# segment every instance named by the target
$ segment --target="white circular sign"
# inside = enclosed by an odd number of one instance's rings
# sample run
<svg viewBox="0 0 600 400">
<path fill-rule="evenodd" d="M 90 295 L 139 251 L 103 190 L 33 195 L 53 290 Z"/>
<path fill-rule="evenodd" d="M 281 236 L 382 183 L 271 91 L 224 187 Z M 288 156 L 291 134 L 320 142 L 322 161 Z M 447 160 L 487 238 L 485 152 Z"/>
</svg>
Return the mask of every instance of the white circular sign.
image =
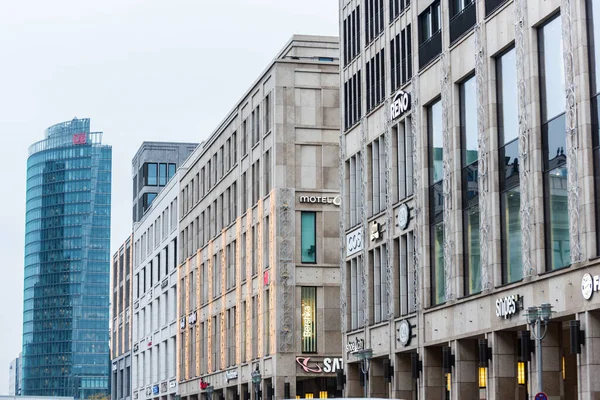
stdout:
<svg viewBox="0 0 600 400">
<path fill-rule="evenodd" d="M 409 210 L 407 205 L 406 204 L 402 204 L 398 210 L 397 217 L 397 226 L 402 230 L 406 229 L 407 226 L 409 221 Z"/>
<path fill-rule="evenodd" d="M 408 346 L 409 343 L 411 339 L 411 327 L 408 321 L 406 320 L 402 320 L 399 325 L 398 334 L 398 339 L 402 345 L 407 346 Z"/>
<path fill-rule="evenodd" d="M 581 283 L 581 289 L 582 295 L 584 299 L 588 300 L 592 297 L 593 291 L 593 280 L 592 276 L 588 273 L 587 273 L 583 275 Z"/>
</svg>

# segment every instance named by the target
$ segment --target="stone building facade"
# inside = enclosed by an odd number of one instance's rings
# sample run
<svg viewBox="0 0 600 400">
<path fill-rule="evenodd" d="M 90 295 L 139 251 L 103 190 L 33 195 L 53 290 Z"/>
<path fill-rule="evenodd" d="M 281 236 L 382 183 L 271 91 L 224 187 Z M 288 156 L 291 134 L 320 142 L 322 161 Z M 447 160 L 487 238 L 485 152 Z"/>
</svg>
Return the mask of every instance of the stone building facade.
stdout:
<svg viewBox="0 0 600 400">
<path fill-rule="evenodd" d="M 132 367 L 132 393 L 135 400 L 153 399 L 160 400 L 174 400 L 178 389 L 176 374 L 177 297 L 177 271 L 178 201 L 180 168 L 157 196 L 139 222 L 133 224 L 133 240 L 134 246 L 132 292 L 133 296 Z"/>
<path fill-rule="evenodd" d="M 323 394 L 336 395 L 335 370 L 341 366 L 341 333 L 339 323 L 339 181 L 338 168 L 339 108 L 338 38 L 315 36 L 293 36 L 211 135 L 185 162 L 179 197 L 179 250 L 178 269 L 179 289 L 178 372 L 181 399 L 205 398 L 210 392 L 213 399 L 284 398 Z"/>
<path fill-rule="evenodd" d="M 542 354 L 542 389 L 552 399 L 595 398 L 600 394 L 598 348 L 600 334 L 599 257 L 600 175 L 597 71 L 600 66 L 600 5 L 597 1 L 573 0 L 478 0 L 474 1 L 340 0 L 342 159 L 341 300 L 346 383 L 343 394 L 349 397 L 363 394 L 359 357 L 370 356 L 367 386 L 370 396 L 412 399 L 531 399 L 539 390 L 537 356 Z M 530 352 L 537 344 L 533 320 L 542 303 L 551 305 L 552 314 L 540 331 L 545 334 L 540 351 Z"/>
</svg>

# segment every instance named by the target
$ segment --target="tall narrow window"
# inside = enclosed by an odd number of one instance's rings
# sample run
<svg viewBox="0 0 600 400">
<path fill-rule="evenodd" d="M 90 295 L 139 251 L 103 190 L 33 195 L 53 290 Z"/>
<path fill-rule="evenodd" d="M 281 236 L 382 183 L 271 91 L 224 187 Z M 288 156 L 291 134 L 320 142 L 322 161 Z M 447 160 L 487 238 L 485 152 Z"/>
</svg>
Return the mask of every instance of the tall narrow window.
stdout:
<svg viewBox="0 0 600 400">
<path fill-rule="evenodd" d="M 264 172 L 264 191 L 265 195 L 269 195 L 271 188 L 271 182 L 270 173 L 271 169 L 270 150 L 267 150 L 264 154 L 263 166 Z"/>
<path fill-rule="evenodd" d="M 429 161 L 430 179 L 429 195 L 430 199 L 430 223 L 431 257 L 431 302 L 433 306 L 445 302 L 445 280 L 443 248 L 444 238 L 444 234 L 443 211 L 444 207 L 443 188 L 443 141 L 441 121 L 442 117 L 441 103 L 439 100 L 428 108 Z"/>
<path fill-rule="evenodd" d="M 301 263 L 316 263 L 316 213 L 303 211 L 301 214 Z"/>
<path fill-rule="evenodd" d="M 461 145 L 463 200 L 463 235 L 465 258 L 464 268 L 465 284 L 464 291 L 465 295 L 481 292 L 480 235 L 480 219 L 478 197 L 478 140 L 476 82 L 474 75 L 460 85 L 460 109 Z"/>
<path fill-rule="evenodd" d="M 367 84 L 366 88 L 367 102 L 367 112 L 368 112 L 381 103 L 385 97 L 385 70 L 384 49 L 383 49 L 367 62 L 366 67 Z"/>
<path fill-rule="evenodd" d="M 396 151 L 397 160 L 396 160 L 398 172 L 398 193 L 397 200 L 401 200 L 413 194 L 413 162 L 412 155 L 414 150 L 413 147 L 413 139 L 411 127 L 411 121 L 409 117 L 407 117 L 392 129 L 393 135 L 394 133 L 393 139 L 396 143 L 397 153 Z"/>
<path fill-rule="evenodd" d="M 501 222 L 502 262 L 502 283 L 511 283 L 523 278 L 522 258 L 519 173 L 518 126 L 516 64 L 516 50 L 512 48 L 497 58 L 496 65 L 497 78 L 498 132 L 499 154 Z"/>
<path fill-rule="evenodd" d="M 316 287 L 301 287 L 301 318 L 302 332 L 301 336 L 302 350 L 303 353 L 317 353 L 317 324 L 316 320 L 317 298 L 317 291 Z"/>
<path fill-rule="evenodd" d="M 360 327 L 364 325 L 364 311 L 361 305 L 362 282 L 363 266 L 360 257 L 355 257 L 347 263 L 348 273 L 350 277 L 349 283 L 350 285 L 350 330 L 358 329 Z"/>
<path fill-rule="evenodd" d="M 162 186 L 166 185 L 167 179 L 168 181 L 167 170 L 167 164 L 163 163 L 159 164 L 159 185 Z"/>
<path fill-rule="evenodd" d="M 410 4 L 410 0 L 389 0 L 389 10 L 390 22 L 394 21 Z"/>
<path fill-rule="evenodd" d="M 588 44 L 590 71 L 590 76 L 592 118 L 592 141 L 594 150 L 595 188 L 596 227 L 600 227 L 600 126 L 599 122 L 600 112 L 600 85 L 598 81 L 600 72 L 600 5 L 597 1 L 591 0 L 587 0 L 586 5 L 588 21 Z M 600 235 L 597 233 L 597 254 L 600 254 Z"/>
<path fill-rule="evenodd" d="M 348 65 L 350 61 L 351 61 L 358 55 L 360 47 L 360 6 L 357 6 L 354 10 L 347 15 L 343 22 L 344 48 L 344 66 Z"/>
<path fill-rule="evenodd" d="M 247 153 L 247 144 L 248 140 L 247 135 L 248 137 L 247 124 L 247 120 L 242 121 L 242 126 L 241 147 L 241 151 L 242 157 L 246 155 Z"/>
<path fill-rule="evenodd" d="M 158 173 L 157 168 L 157 164 L 155 163 L 148 163 L 147 166 L 147 185 L 156 186 L 158 183 L 158 176 L 157 178 Z"/>
<path fill-rule="evenodd" d="M 348 79 L 344 84 L 344 128 L 347 130 L 356 124 L 362 116 L 361 103 L 362 105 L 361 84 L 361 71 L 359 71 Z"/>
<path fill-rule="evenodd" d="M 265 133 L 269 132 L 271 128 L 271 98 L 269 93 L 265 98 L 264 103 L 264 114 L 265 112 L 264 119 L 265 117 L 264 123 L 265 129 Z"/>
<path fill-rule="evenodd" d="M 381 322 L 387 318 L 388 308 L 388 301 L 385 288 L 387 264 L 386 246 L 385 244 L 378 247 L 369 253 L 371 269 L 371 276 L 373 292 L 373 323 L 377 323 Z"/>
<path fill-rule="evenodd" d="M 390 43 L 390 54 L 391 70 L 390 74 L 391 82 L 391 88 L 392 92 L 398 89 L 402 85 L 408 82 L 408 81 L 412 76 L 412 62 L 411 39 L 411 26 L 410 24 L 393 38 Z"/>
<path fill-rule="evenodd" d="M 563 66 L 561 20 L 559 15 L 539 28 L 540 83 L 541 97 L 542 132 L 544 184 L 545 229 L 547 269 L 552 270 L 570 265 L 569 215 L 567 193 L 566 137 L 565 114 L 565 86 Z"/>
<path fill-rule="evenodd" d="M 168 180 L 169 180 L 175 175 L 176 171 L 176 164 L 172 163 L 169 163 L 168 166 Z"/>
<path fill-rule="evenodd" d="M 366 40 L 367 44 L 373 40 L 381 33 L 383 29 L 384 13 L 383 0 L 366 0 L 365 19 L 365 24 Z"/>
</svg>

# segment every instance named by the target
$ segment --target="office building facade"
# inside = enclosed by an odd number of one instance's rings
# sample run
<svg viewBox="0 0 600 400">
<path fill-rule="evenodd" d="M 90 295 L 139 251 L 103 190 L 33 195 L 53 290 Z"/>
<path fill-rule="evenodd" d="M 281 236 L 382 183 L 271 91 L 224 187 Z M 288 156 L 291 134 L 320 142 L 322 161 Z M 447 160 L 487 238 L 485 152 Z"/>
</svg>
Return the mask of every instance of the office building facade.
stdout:
<svg viewBox="0 0 600 400">
<path fill-rule="evenodd" d="M 600 66 L 600 5 L 595 1 L 564 1 L 486 0 L 472 1 L 340 0 L 340 16 L 343 65 L 341 71 L 343 128 L 341 138 L 343 166 L 342 293 L 341 299 L 345 349 L 346 397 L 363 394 L 361 357 L 370 357 L 367 386 L 370 396 L 415 399 L 526 399 L 543 390 L 551 399 L 596 398 L 600 392 L 597 343 L 600 314 L 598 247 L 599 189 L 597 70 Z M 541 349 L 531 352 L 539 335 L 545 333 Z M 535 362 L 542 356 L 541 372 Z"/>
<path fill-rule="evenodd" d="M 82 399 L 95 394 L 109 393 L 109 327 L 111 172 L 112 148 L 102 143 L 102 133 L 90 131 L 90 119 L 75 119 L 47 128 L 44 139 L 30 146 L 27 171 L 27 189 L 22 368 L 23 374 L 22 395 L 64 396 Z"/>
<path fill-rule="evenodd" d="M 181 399 L 219 398 L 223 399 L 292 398 L 296 396 L 339 396 L 335 383 L 335 371 L 341 367 L 339 312 L 339 189 L 338 158 L 339 116 L 338 39 L 332 37 L 294 36 L 205 142 L 184 164 L 179 197 L 178 315 L 179 319 L 177 366 Z"/>
<path fill-rule="evenodd" d="M 133 318 L 132 314 L 133 258 L 133 235 L 130 235 L 113 256 L 112 261 L 112 298 L 111 305 L 112 309 L 111 342 L 111 400 L 131 400 L 131 376 L 132 322 Z"/>
<path fill-rule="evenodd" d="M 133 192 L 132 219 L 134 223 L 139 222 L 146 211 L 150 206 L 153 200 L 166 185 L 175 174 L 177 169 L 186 159 L 197 146 L 197 143 L 157 142 L 143 142 L 132 160 L 132 186 Z"/>
<path fill-rule="evenodd" d="M 132 387 L 133 399 L 140 400 L 149 399 L 174 400 L 178 387 L 176 376 L 176 338 L 178 330 L 176 309 L 177 305 L 177 257 L 179 172 L 177 172 L 156 197 L 140 221 L 134 224 L 133 242 L 134 255 L 132 289 L 133 296 L 132 367 Z"/>
<path fill-rule="evenodd" d="M 21 395 L 21 382 L 22 378 L 21 365 L 21 355 L 10 362 L 9 367 L 9 396 Z"/>
</svg>

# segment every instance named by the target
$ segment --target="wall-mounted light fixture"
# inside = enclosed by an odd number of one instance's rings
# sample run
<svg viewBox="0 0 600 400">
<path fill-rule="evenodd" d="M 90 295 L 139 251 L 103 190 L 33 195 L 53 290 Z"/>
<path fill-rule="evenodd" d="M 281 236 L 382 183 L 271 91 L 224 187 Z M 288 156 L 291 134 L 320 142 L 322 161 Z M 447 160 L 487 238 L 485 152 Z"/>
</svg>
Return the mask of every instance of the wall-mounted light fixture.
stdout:
<svg viewBox="0 0 600 400">
<path fill-rule="evenodd" d="M 412 378 L 415 380 L 419 379 L 420 373 L 422 370 L 422 361 L 419 360 L 419 354 L 415 352 L 411 354 L 411 368 Z"/>
<path fill-rule="evenodd" d="M 479 367 L 479 388 L 486 388 L 487 384 L 487 368 L 485 367 Z"/>
<path fill-rule="evenodd" d="M 454 366 L 455 362 L 455 357 L 451 352 L 451 347 L 443 347 L 442 350 L 442 368 L 444 373 L 451 373 L 452 371 L 452 367 Z"/>
<path fill-rule="evenodd" d="M 525 385 L 526 383 L 526 363 L 521 361 L 520 360 L 517 364 L 517 381 L 518 385 Z"/>
<path fill-rule="evenodd" d="M 585 344 L 585 331 L 580 328 L 580 320 L 573 320 L 569 321 L 570 345 L 570 354 L 581 354 L 581 346 Z"/>
<path fill-rule="evenodd" d="M 488 345 L 488 340 L 484 338 L 485 339 L 479 339 L 478 343 L 479 365 L 479 388 L 486 388 L 487 384 L 487 370 L 489 366 L 489 360 L 491 360 L 492 354 L 491 348 Z"/>
</svg>

